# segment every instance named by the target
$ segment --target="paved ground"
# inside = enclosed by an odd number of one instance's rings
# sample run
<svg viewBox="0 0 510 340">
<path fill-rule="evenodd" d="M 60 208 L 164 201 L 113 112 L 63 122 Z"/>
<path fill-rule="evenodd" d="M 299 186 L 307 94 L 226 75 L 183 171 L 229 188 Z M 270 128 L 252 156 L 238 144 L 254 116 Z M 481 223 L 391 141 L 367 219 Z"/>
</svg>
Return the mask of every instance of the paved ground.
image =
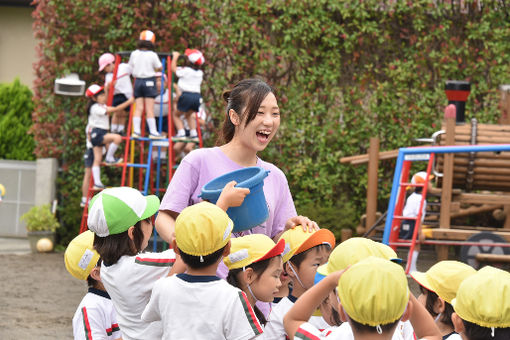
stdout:
<svg viewBox="0 0 510 340">
<path fill-rule="evenodd" d="M 28 240 L 24 238 L 0 238 L 0 254 L 28 254 L 31 252 Z"/>
</svg>

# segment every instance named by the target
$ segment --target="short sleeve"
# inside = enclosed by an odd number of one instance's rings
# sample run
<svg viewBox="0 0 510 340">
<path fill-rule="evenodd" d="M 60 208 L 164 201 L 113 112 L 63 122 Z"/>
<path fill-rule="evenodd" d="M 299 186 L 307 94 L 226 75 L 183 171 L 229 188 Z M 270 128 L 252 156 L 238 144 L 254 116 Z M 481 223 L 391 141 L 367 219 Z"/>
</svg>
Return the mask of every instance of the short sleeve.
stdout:
<svg viewBox="0 0 510 340">
<path fill-rule="evenodd" d="M 142 253 L 136 256 L 134 261 L 137 266 L 137 276 L 145 282 L 150 283 L 154 282 L 160 278 L 168 275 L 176 259 L 173 249 L 170 249 L 160 253 Z"/>
<path fill-rule="evenodd" d="M 153 52 L 153 68 L 156 69 L 162 68 L 162 64 L 157 54 Z"/>
<path fill-rule="evenodd" d="M 160 293 L 160 288 L 162 283 L 164 283 L 162 278 L 161 280 L 156 281 L 153 287 L 150 299 L 143 312 L 141 316 L 141 319 L 146 322 L 161 321 L 161 316 L 159 308 Z"/>
<path fill-rule="evenodd" d="M 298 216 L 296 210 L 287 180 L 284 174 L 279 170 L 281 172 L 280 189 L 281 195 L 279 198 L 277 206 L 275 210 L 275 215 L 272 229 L 271 234 L 271 238 L 272 238 L 284 230 L 287 220 L 293 217 Z"/>
<path fill-rule="evenodd" d="M 232 294 L 236 294 L 233 299 L 233 304 L 231 308 L 228 308 L 224 318 L 225 322 L 225 335 L 227 339 L 247 340 L 256 338 L 264 332 L 244 292 L 237 290 Z"/>
<path fill-rule="evenodd" d="M 107 73 L 105 76 L 105 86 L 112 81 L 113 77 L 113 74 L 111 73 Z"/>
<path fill-rule="evenodd" d="M 179 78 L 186 77 L 189 73 L 190 69 L 187 67 L 177 67 L 176 72 L 176 76 Z"/>
<path fill-rule="evenodd" d="M 106 115 L 107 111 L 106 107 L 105 105 L 101 105 L 96 103 L 97 104 L 92 105 L 90 109 L 91 116 L 92 115 L 98 115 L 96 116 L 102 115 Z"/>
<path fill-rule="evenodd" d="M 134 53 L 137 51 L 133 51 L 130 55 L 129 61 L 128 62 L 129 67 L 130 65 L 131 70 L 134 69 Z"/>
<path fill-rule="evenodd" d="M 327 338 L 315 327 L 311 324 L 307 322 L 302 324 L 301 324 L 294 336 L 294 338 L 305 340 L 322 340 Z"/>
<path fill-rule="evenodd" d="M 183 209 L 192 204 L 191 199 L 192 196 L 195 191 L 198 184 L 198 170 L 193 166 L 194 160 L 189 158 L 194 156 L 190 153 L 182 160 L 170 182 L 160 205 L 160 210 L 168 210 L 180 213 Z"/>
<path fill-rule="evenodd" d="M 76 334 L 74 333 L 75 339 L 108 339 L 107 329 L 108 329 L 112 326 L 105 323 L 107 319 L 105 316 L 103 311 L 96 307 L 89 307 L 83 306 L 80 311 L 80 317 L 81 321 L 78 326 L 74 331 Z"/>
</svg>

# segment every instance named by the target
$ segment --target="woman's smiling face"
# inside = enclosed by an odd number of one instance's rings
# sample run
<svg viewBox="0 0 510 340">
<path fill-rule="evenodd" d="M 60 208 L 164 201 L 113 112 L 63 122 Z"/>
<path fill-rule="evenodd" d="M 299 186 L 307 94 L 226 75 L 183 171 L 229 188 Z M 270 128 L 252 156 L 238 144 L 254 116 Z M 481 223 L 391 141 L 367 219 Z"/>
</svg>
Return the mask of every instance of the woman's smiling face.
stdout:
<svg viewBox="0 0 510 340">
<path fill-rule="evenodd" d="M 244 119 L 236 128 L 236 132 L 234 138 L 239 140 L 244 146 L 255 151 L 256 152 L 264 150 L 276 133 L 280 124 L 280 112 L 275 95 L 271 92 L 269 92 L 264 99 L 259 107 L 254 119 L 245 125 L 245 120 L 248 115 L 244 115 Z"/>
</svg>

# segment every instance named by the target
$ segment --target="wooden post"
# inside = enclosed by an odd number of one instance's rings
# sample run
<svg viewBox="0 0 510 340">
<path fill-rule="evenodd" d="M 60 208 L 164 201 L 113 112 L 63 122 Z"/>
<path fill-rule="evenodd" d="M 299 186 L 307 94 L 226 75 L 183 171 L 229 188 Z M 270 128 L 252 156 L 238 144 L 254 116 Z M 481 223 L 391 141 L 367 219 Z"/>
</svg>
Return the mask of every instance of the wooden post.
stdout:
<svg viewBox="0 0 510 340">
<path fill-rule="evenodd" d="M 377 205 L 378 179 L 379 146 L 379 137 L 371 137 L 370 140 L 368 170 L 367 196 L 366 217 L 366 221 L 365 226 L 366 230 L 372 227 L 376 220 Z M 369 236 L 374 235 L 375 230 L 368 235 Z"/>
<path fill-rule="evenodd" d="M 499 119 L 499 124 L 510 124 L 510 85 L 501 85 L 500 87 L 500 91 L 501 97 L 499 106 L 500 106 L 501 111 L 501 115 Z"/>
<path fill-rule="evenodd" d="M 504 211 L 506 214 L 506 216 L 504 224 L 503 229 L 510 229 L 510 205 L 505 205 L 504 207 Z"/>
<path fill-rule="evenodd" d="M 440 218 L 440 228 L 450 228 L 450 210 L 452 195 L 453 174 L 454 162 L 454 156 L 452 153 L 444 154 L 444 165 L 442 187 Z M 445 110 L 446 132 L 446 140 L 445 145 L 455 145 L 455 131 L 456 109 L 454 105 L 450 103 Z"/>
</svg>

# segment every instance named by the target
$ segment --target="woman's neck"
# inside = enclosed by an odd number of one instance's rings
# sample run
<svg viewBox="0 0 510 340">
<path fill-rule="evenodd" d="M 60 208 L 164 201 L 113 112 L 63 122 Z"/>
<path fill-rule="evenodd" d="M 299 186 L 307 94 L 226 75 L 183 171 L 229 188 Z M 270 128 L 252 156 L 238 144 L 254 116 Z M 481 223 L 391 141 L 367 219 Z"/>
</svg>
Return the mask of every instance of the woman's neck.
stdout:
<svg viewBox="0 0 510 340">
<path fill-rule="evenodd" d="M 236 141 L 233 140 L 228 143 L 220 147 L 227 157 L 233 161 L 241 166 L 245 167 L 252 166 L 256 166 L 257 162 L 257 155 L 255 151 L 248 149 Z"/>
</svg>

